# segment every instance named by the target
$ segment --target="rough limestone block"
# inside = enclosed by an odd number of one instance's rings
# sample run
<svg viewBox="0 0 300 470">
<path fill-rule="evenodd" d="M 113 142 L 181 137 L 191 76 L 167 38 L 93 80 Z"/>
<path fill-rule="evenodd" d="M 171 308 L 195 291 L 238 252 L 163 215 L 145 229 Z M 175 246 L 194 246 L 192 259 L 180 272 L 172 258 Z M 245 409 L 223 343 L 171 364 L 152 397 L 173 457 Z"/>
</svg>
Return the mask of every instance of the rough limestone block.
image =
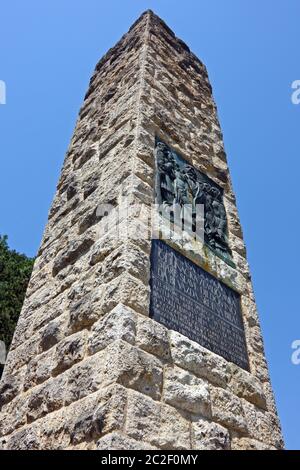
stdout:
<svg viewBox="0 0 300 470">
<path fill-rule="evenodd" d="M 55 350 L 51 349 L 35 357 L 30 361 L 27 367 L 27 371 L 25 376 L 24 385 L 24 389 L 25 391 L 45 381 L 51 377 L 51 373 L 54 367 L 55 363 L 54 355 L 54 351 Z"/>
<path fill-rule="evenodd" d="M 232 440 L 231 446 L 231 450 L 235 450 L 239 451 L 248 450 L 260 451 L 271 450 L 276 450 L 276 448 L 265 443 L 258 441 L 254 439 L 244 438 L 233 437 Z"/>
<path fill-rule="evenodd" d="M 64 268 L 70 264 L 74 264 L 79 258 L 88 252 L 90 248 L 94 243 L 94 237 L 92 233 L 88 233 L 75 240 L 71 241 L 66 249 L 58 254 L 54 261 L 53 266 L 53 276 L 55 276 Z"/>
<path fill-rule="evenodd" d="M 32 392 L 28 397 L 28 401 L 27 406 L 28 409 L 27 414 L 27 418 L 28 424 L 47 414 L 59 409 L 64 405 L 67 386 L 67 375 L 62 375 L 58 377 L 51 379 L 40 386 L 35 387 Z"/>
<path fill-rule="evenodd" d="M 33 313 L 44 305 L 46 305 L 49 301 L 53 299 L 54 295 L 53 290 L 50 290 L 45 287 L 42 288 L 32 294 L 30 294 L 25 298 L 24 305 L 24 312 L 22 316 L 22 317 L 26 318 L 32 315 Z M 35 269 L 36 268 L 36 264 L 35 263 L 34 268 Z"/>
<path fill-rule="evenodd" d="M 88 350 L 89 354 L 94 354 L 100 350 L 103 349 L 115 340 L 121 339 L 129 343 L 134 344 L 136 331 L 136 313 L 128 307 L 119 304 L 109 313 L 93 325 L 88 341 Z"/>
<path fill-rule="evenodd" d="M 89 262 L 92 266 L 103 261 L 106 257 L 122 244 L 122 242 L 118 236 L 114 233 L 109 232 L 96 241 L 96 242 L 92 248 L 90 256 L 90 260 Z"/>
<path fill-rule="evenodd" d="M 40 332 L 40 344 L 39 351 L 41 352 L 46 351 L 51 348 L 60 341 L 64 338 L 65 330 L 66 332 L 67 315 L 62 315 L 57 318 L 49 322 Z"/>
<path fill-rule="evenodd" d="M 136 199 L 139 204 L 144 204 L 148 206 L 152 203 L 153 197 L 153 191 L 152 187 L 136 176 L 136 175 L 132 174 L 122 183 L 122 196 L 128 198 L 132 198 Z"/>
<path fill-rule="evenodd" d="M 7 440 L 6 438 L 0 437 L 0 450 L 2 451 L 6 449 Z"/>
<path fill-rule="evenodd" d="M 34 325 L 34 332 L 36 333 L 40 330 L 40 339 L 41 339 L 43 332 L 46 331 L 46 327 L 55 319 L 58 318 L 59 326 L 61 326 L 61 331 L 57 331 L 57 335 L 59 336 L 59 341 L 64 336 L 65 330 L 64 321 L 66 317 L 66 311 L 67 297 L 66 293 L 62 293 L 57 295 L 51 302 L 51 309 L 49 309 L 49 305 L 44 305 L 37 310 L 35 312 L 31 319 Z M 45 350 L 50 348 L 52 346 L 50 337 L 50 344 L 47 343 L 47 338 L 45 338 Z M 41 345 L 39 345 L 39 351 L 41 352 Z M 60 325 L 60 321 L 63 323 Z"/>
<path fill-rule="evenodd" d="M 226 209 L 228 223 L 228 227 L 231 232 L 238 237 L 242 238 L 243 236 L 242 230 L 236 206 L 226 198 L 224 198 L 225 205 Z"/>
<path fill-rule="evenodd" d="M 120 247 L 115 250 L 104 259 L 101 263 L 95 266 L 97 281 L 101 284 L 107 284 L 122 274 L 126 274 L 129 270 L 131 265 L 127 260 L 126 250 L 125 242 L 124 247 Z"/>
<path fill-rule="evenodd" d="M 40 438 L 39 440 L 40 428 L 36 425 L 32 425 L 34 426 L 29 426 L 15 433 L 10 436 L 7 442 L 7 449 L 14 450 L 40 450 Z"/>
<path fill-rule="evenodd" d="M 248 346 L 249 359 L 250 365 L 251 373 L 256 376 L 261 383 L 269 382 L 269 372 L 266 360 L 264 356 L 260 353 L 258 353 L 254 351 Z"/>
<path fill-rule="evenodd" d="M 193 449 L 202 450 L 230 450 L 230 435 L 228 430 L 219 424 L 201 418 L 196 421 L 192 423 L 192 441 Z"/>
<path fill-rule="evenodd" d="M 10 350 L 14 349 L 20 344 L 31 337 L 34 331 L 34 323 L 31 317 L 30 316 L 26 318 L 20 318 L 20 321 L 18 321 L 16 328 L 14 332 L 13 338 L 12 342 L 10 346 Z"/>
<path fill-rule="evenodd" d="M 0 410 L 5 404 L 10 402 L 16 397 L 18 393 L 22 391 L 23 387 L 24 379 L 26 371 L 26 366 L 13 374 L 8 373 L 4 374 L 4 375 L 0 383 Z"/>
<path fill-rule="evenodd" d="M 27 421 L 30 423 L 43 416 L 47 414 L 48 410 L 45 396 L 46 394 L 46 389 L 47 385 L 43 385 L 38 387 L 32 391 L 28 399 L 28 404 Z"/>
<path fill-rule="evenodd" d="M 242 405 L 241 400 L 230 392 L 222 389 L 221 388 L 211 387 L 211 396 L 212 416 L 213 420 L 228 428 L 239 431 L 241 433 L 247 433 L 247 426 Z"/>
<path fill-rule="evenodd" d="M 8 425 L 10 417 L 4 412 L 2 412 L 1 417 L 0 437 L 4 436 L 9 433 L 9 427 Z"/>
<path fill-rule="evenodd" d="M 88 328 L 100 318 L 103 314 L 101 306 L 105 289 L 105 286 L 101 286 L 90 292 L 83 293 L 78 300 L 77 295 L 74 295 L 74 299 L 72 299 L 69 305 L 69 322 L 68 327 L 71 332 L 75 332 L 79 331 L 84 328 Z M 77 287 L 76 285 L 73 292 L 74 292 Z"/>
<path fill-rule="evenodd" d="M 175 407 L 198 414 L 209 417 L 211 414 L 209 388 L 207 382 L 186 371 L 176 367 L 166 366 L 164 373 L 164 388 L 163 397 L 165 402 Z"/>
<path fill-rule="evenodd" d="M 135 277 L 139 279 L 147 286 L 149 285 L 150 274 L 149 265 L 149 255 L 143 251 L 140 247 L 140 243 L 138 240 L 137 244 L 134 239 L 133 242 L 127 245 L 126 256 L 127 268 L 129 273 Z M 139 220 L 137 227 L 137 234 L 133 233 L 135 237 L 139 238 L 139 233 L 142 240 L 144 238 L 142 229 L 144 229 L 142 225 Z M 147 233 L 145 231 L 145 236 Z"/>
<path fill-rule="evenodd" d="M 39 334 L 36 334 L 22 344 L 21 344 L 15 349 L 9 351 L 6 361 L 5 371 L 4 374 L 15 374 L 16 370 L 20 369 L 23 366 L 29 363 L 32 358 L 37 354 L 38 350 L 39 338 Z"/>
<path fill-rule="evenodd" d="M 278 417 L 269 412 L 262 410 L 258 408 L 254 405 L 250 403 L 243 400 L 243 407 L 248 428 L 250 437 L 277 448 L 283 448 L 283 443 Z"/>
<path fill-rule="evenodd" d="M 255 303 L 250 298 L 246 296 L 242 296 L 241 299 L 241 306 L 243 314 L 243 317 L 247 322 L 250 327 L 257 326 L 259 326 L 259 323 L 257 309 Z"/>
<path fill-rule="evenodd" d="M 83 442 L 79 444 L 75 445 L 73 444 L 65 449 L 68 451 L 81 451 L 90 450 L 94 451 L 97 450 L 97 447 L 95 442 L 93 441 L 89 442 Z"/>
<path fill-rule="evenodd" d="M 142 282 L 147 286 L 149 283 L 149 256 L 144 251 L 139 248 L 138 243 L 136 245 L 135 240 L 129 241 L 124 240 L 123 245 L 119 247 L 106 257 L 102 272 L 103 281 L 106 283 L 123 273 L 127 272 Z M 136 225 L 136 228 L 133 228 L 132 233 L 128 232 L 128 236 L 139 237 L 143 238 L 140 233 L 135 231 L 139 229 L 141 225 Z M 121 225 L 116 229 L 121 229 Z M 124 233 L 120 235 L 125 236 Z M 133 223 L 131 227 L 134 227 Z"/>
<path fill-rule="evenodd" d="M 262 335 L 259 326 L 256 325 L 249 328 L 249 343 L 253 351 L 260 354 L 264 354 L 264 347 Z"/>
<path fill-rule="evenodd" d="M 87 331 L 83 330 L 68 337 L 62 341 L 57 344 L 55 351 L 55 359 L 56 363 L 53 369 L 53 374 L 57 375 L 69 368 L 73 365 L 80 361 L 84 358 L 86 350 L 87 338 Z"/>
<path fill-rule="evenodd" d="M 60 271 L 55 279 L 55 291 L 57 296 L 62 295 L 60 296 L 65 296 L 65 295 L 72 286 L 78 279 L 78 275 L 80 270 L 81 270 L 81 266 L 77 265 L 79 266 L 73 267 L 74 266 L 69 266 Z"/>
<path fill-rule="evenodd" d="M 267 410 L 271 412 L 272 414 L 277 415 L 277 408 L 273 391 L 270 382 L 266 382 L 262 384 L 262 385 L 265 397 L 266 397 L 267 409 Z"/>
<path fill-rule="evenodd" d="M 151 319 L 147 319 L 139 315 L 138 316 L 138 321 L 136 343 L 137 346 L 154 355 L 166 360 L 170 360 L 171 356 L 170 349 L 168 334 L 168 330 L 164 326 L 157 322 Z"/>
<path fill-rule="evenodd" d="M 175 331 L 170 331 L 170 340 L 172 360 L 179 366 L 194 373 L 196 375 L 204 378 L 217 385 L 226 387 L 229 377 L 227 369 L 227 362 L 222 357 L 215 354 L 202 347 L 197 343 L 187 338 L 181 334 Z"/>
<path fill-rule="evenodd" d="M 109 283 L 106 286 L 102 301 L 102 308 L 104 313 L 112 310 L 117 304 L 122 303 L 140 313 L 148 315 L 149 295 L 149 287 L 146 287 L 143 283 L 126 272 L 114 279 Z"/>
<path fill-rule="evenodd" d="M 190 433 L 190 424 L 187 415 L 178 410 L 173 407 L 163 404 L 161 406 L 161 413 L 158 433 L 154 437 L 153 442 L 157 447 L 168 450 L 179 449 L 187 450 L 191 448 Z"/>
<path fill-rule="evenodd" d="M 100 450 L 152 450 L 156 448 L 149 444 L 137 441 L 131 438 L 121 434 L 117 432 L 112 432 L 114 433 L 108 434 L 100 439 L 97 443 L 97 449 Z"/>
<path fill-rule="evenodd" d="M 230 379 L 229 388 L 234 394 L 251 402 L 261 408 L 266 409 L 266 398 L 264 393 L 263 388 L 259 380 L 254 376 L 248 372 L 229 362 L 228 368 L 230 375 Z"/>
<path fill-rule="evenodd" d="M 128 403 L 126 424 L 125 433 L 129 436 L 141 442 L 145 441 L 151 443 L 159 428 L 161 408 L 161 404 L 149 397 L 141 393 L 134 391 L 128 391 Z"/>
<path fill-rule="evenodd" d="M 163 449 L 190 449 L 190 426 L 189 421 L 182 416 L 175 408 L 164 404 L 161 404 L 142 394 L 134 391 L 130 391 L 128 397 L 127 417 L 126 422 L 125 433 L 140 442 L 148 442 L 151 444 Z"/>
<path fill-rule="evenodd" d="M 135 157 L 134 160 L 134 170 L 133 170 L 135 174 L 136 175 L 145 182 L 151 187 L 152 187 L 154 175 L 154 161 L 146 163 L 143 159 Z"/>
<path fill-rule="evenodd" d="M 161 362 L 153 356 L 121 340 L 118 340 L 107 347 L 105 351 L 107 359 L 104 367 L 103 376 L 104 383 L 118 382 L 127 388 L 132 388 L 159 401 L 161 396 L 163 372 Z"/>
<path fill-rule="evenodd" d="M 80 399 L 100 389 L 104 384 L 104 369 L 107 358 L 106 357 L 107 352 L 105 350 L 85 359 L 78 364 L 75 365 L 69 370 L 62 374 L 67 376 L 67 386 L 65 392 L 65 404 L 67 405 Z M 114 380 L 110 380 L 105 384 L 107 385 L 111 384 Z"/>
<path fill-rule="evenodd" d="M 5 435 L 9 434 L 18 429 L 22 426 L 26 424 L 27 419 L 26 419 L 28 407 L 28 397 L 22 394 L 17 396 L 14 400 L 3 406 L 1 416 L 1 433 Z M 4 415 L 2 419 L 2 414 Z"/>
<path fill-rule="evenodd" d="M 91 395 L 69 406 L 70 419 L 71 423 L 69 424 L 71 444 L 77 444 L 81 442 L 98 439 L 103 435 L 112 432 L 116 430 L 120 430 L 124 427 L 127 398 L 127 393 L 126 389 L 119 385 L 114 385 Z"/>
<path fill-rule="evenodd" d="M 49 414 L 38 421 L 40 429 L 40 448 L 44 450 L 63 450 L 67 448 L 70 443 L 70 436 L 68 428 L 68 424 L 71 420 L 72 416 L 68 408 L 63 408 L 55 412 Z"/>
</svg>

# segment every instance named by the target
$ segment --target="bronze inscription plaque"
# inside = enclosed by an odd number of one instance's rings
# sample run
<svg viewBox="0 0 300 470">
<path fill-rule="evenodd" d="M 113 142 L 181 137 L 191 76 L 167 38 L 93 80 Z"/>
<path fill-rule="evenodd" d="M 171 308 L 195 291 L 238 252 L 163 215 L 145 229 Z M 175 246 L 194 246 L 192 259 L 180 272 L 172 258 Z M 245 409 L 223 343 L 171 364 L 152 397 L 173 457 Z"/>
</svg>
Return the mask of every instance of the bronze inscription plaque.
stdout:
<svg viewBox="0 0 300 470">
<path fill-rule="evenodd" d="M 245 369 L 249 370 L 248 358 L 240 302 L 239 294 L 178 252 L 161 240 L 152 240 L 151 267 L 151 287 L 150 316 L 168 328 L 179 332 L 206 348 Z"/>
</svg>

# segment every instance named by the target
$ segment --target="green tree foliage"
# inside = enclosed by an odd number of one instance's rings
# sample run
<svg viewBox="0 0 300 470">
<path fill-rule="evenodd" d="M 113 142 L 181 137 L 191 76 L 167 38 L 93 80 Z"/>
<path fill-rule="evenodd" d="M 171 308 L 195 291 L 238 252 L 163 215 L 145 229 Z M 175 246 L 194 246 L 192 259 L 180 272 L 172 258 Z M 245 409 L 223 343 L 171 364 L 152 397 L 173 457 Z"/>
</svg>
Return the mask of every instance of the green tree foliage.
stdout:
<svg viewBox="0 0 300 470">
<path fill-rule="evenodd" d="M 24 299 L 27 287 L 33 267 L 34 259 L 29 258 L 25 255 L 19 253 L 14 250 L 9 249 L 7 241 L 7 236 L 0 236 L 0 340 L 5 342 L 7 352 L 8 351 Z"/>
</svg>

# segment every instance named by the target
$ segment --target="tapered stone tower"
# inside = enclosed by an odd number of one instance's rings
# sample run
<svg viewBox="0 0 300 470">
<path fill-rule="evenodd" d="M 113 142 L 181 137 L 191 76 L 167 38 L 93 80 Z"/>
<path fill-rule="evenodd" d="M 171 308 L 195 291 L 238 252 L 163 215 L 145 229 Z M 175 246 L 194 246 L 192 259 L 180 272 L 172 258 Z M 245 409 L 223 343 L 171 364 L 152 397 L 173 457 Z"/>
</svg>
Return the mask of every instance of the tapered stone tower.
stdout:
<svg viewBox="0 0 300 470">
<path fill-rule="evenodd" d="M 5 368 L 0 391 L 2 448 L 12 449 L 281 449 L 283 441 L 272 393 L 242 234 L 222 141 L 222 136 L 206 68 L 181 40 L 151 11 L 147 10 L 97 65 L 89 86 L 65 161 Z M 179 227 L 183 218 L 171 214 L 169 226 L 164 212 L 176 203 L 192 224 L 180 234 Z M 159 216 L 156 241 L 148 236 L 150 208 L 155 202 L 165 209 L 154 208 Z M 194 237 L 197 205 L 204 208 L 201 237 Z"/>
</svg>

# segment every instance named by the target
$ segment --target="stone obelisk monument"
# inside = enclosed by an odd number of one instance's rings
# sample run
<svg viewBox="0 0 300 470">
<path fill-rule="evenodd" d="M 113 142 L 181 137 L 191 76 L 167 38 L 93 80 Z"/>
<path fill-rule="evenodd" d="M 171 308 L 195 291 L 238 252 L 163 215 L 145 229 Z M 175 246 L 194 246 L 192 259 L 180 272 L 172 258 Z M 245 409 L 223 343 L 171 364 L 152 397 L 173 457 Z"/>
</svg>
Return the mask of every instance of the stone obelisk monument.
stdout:
<svg viewBox="0 0 300 470">
<path fill-rule="evenodd" d="M 147 11 L 99 62 L 92 77 L 67 154 L 5 368 L 0 390 L 0 442 L 3 449 L 277 449 L 284 447 L 272 391 L 242 234 L 224 150 L 221 131 L 206 68 L 181 40 L 152 11 Z M 149 216 L 155 202 L 158 208 L 158 237 L 148 236 Z M 194 237 L 198 206 L 204 208 L 201 237 Z M 171 211 L 168 225 L 165 212 L 175 204 L 182 210 L 179 217 Z M 180 233 L 183 210 L 192 224 Z"/>
</svg>

